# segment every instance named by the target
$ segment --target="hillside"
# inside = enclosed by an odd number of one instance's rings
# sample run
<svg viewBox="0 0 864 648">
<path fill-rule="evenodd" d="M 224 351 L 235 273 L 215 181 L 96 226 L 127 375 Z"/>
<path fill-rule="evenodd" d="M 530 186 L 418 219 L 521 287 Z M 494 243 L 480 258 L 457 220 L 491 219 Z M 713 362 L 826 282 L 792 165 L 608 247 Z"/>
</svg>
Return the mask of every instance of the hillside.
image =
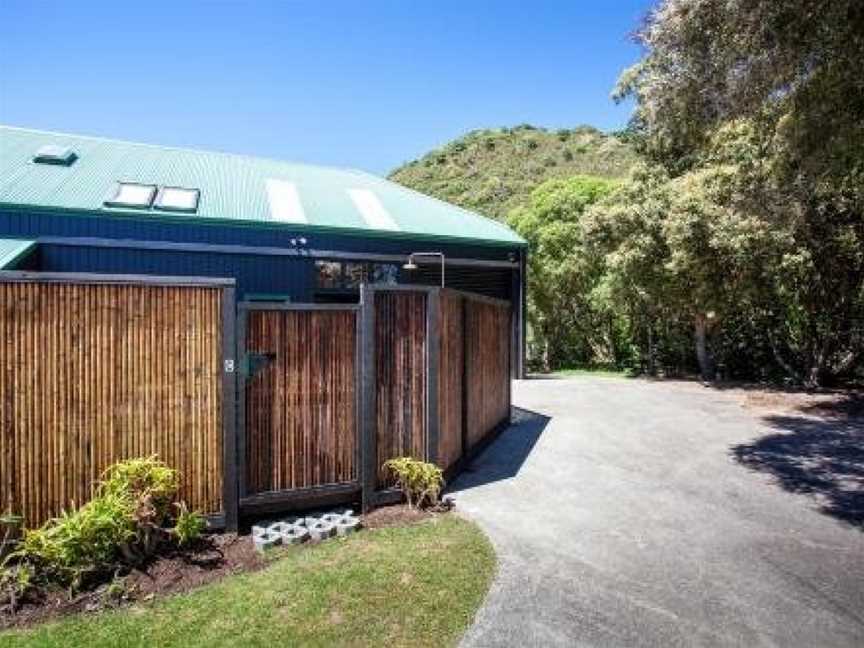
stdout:
<svg viewBox="0 0 864 648">
<path fill-rule="evenodd" d="M 631 146 L 612 135 L 607 135 L 592 127 L 584 126 L 572 129 L 549 130 L 523 125 L 512 128 L 476 130 L 396 169 L 388 177 L 394 181 L 419 191 L 498 219 L 526 199 L 530 191 L 545 180 L 583 174 L 611 177 L 624 177 L 637 158 Z"/>
</svg>

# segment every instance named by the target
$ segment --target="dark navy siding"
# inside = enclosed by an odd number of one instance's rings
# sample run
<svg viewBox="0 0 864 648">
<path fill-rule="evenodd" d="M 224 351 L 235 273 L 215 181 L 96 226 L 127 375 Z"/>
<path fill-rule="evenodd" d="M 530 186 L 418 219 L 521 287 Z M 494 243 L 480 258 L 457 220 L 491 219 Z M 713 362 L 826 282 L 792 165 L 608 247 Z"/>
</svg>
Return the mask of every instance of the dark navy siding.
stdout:
<svg viewBox="0 0 864 648">
<path fill-rule="evenodd" d="M 406 238 L 387 238 L 326 233 L 306 233 L 288 229 L 205 223 L 198 225 L 185 222 L 171 223 L 162 221 L 105 215 L 93 216 L 6 209 L 0 212 L 0 236 L 37 237 L 41 236 L 88 237 L 258 246 L 291 247 L 291 238 L 305 237 L 308 241 L 306 247 L 322 250 L 351 251 L 369 253 L 399 254 L 422 250 L 443 251 L 447 256 L 489 260 L 504 260 L 517 249 L 492 246 L 438 243 Z"/>
<path fill-rule="evenodd" d="M 40 270 L 55 272 L 87 272 L 111 274 L 139 274 L 183 276 L 201 276 L 234 278 L 237 282 L 238 296 L 255 293 L 287 294 L 294 302 L 312 301 L 313 268 L 311 260 L 285 257 L 175 252 L 47 245 L 40 245 Z"/>
</svg>

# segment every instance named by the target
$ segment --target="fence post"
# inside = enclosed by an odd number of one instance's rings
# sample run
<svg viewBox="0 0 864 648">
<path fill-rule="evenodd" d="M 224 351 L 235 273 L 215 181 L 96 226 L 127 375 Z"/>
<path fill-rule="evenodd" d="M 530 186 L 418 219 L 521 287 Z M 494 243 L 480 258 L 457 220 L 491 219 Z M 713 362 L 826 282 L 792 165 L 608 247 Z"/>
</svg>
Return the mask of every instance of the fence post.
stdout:
<svg viewBox="0 0 864 648">
<path fill-rule="evenodd" d="M 222 413 L 223 435 L 223 501 L 225 528 L 230 531 L 236 531 L 239 524 L 239 494 L 237 472 L 239 458 L 237 452 L 237 423 L 236 419 L 237 377 L 238 365 L 236 355 L 237 344 L 236 331 L 236 303 L 234 287 L 226 287 L 222 293 Z"/>
<path fill-rule="evenodd" d="M 360 328 L 359 342 L 361 350 L 360 386 L 360 406 L 359 428 L 361 452 L 361 486 L 362 508 L 364 512 L 368 511 L 374 503 L 374 497 L 377 486 L 377 418 L 376 385 L 377 377 L 375 339 L 375 290 L 367 285 L 361 285 Z"/>
<path fill-rule="evenodd" d="M 435 288 L 428 293 L 427 300 L 426 325 L 427 358 L 426 422 L 427 438 L 426 461 L 437 464 L 438 455 L 440 419 L 439 384 L 441 333 L 440 321 L 441 305 L 441 288 Z"/>
</svg>

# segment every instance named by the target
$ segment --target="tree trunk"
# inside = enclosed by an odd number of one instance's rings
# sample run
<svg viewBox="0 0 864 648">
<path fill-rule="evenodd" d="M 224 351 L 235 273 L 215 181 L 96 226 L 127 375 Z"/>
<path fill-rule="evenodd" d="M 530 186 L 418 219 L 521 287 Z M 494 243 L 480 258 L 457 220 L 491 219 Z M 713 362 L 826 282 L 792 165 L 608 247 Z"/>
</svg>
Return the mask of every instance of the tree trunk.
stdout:
<svg viewBox="0 0 864 648">
<path fill-rule="evenodd" d="M 699 314 L 695 317 L 694 324 L 694 333 L 695 349 L 700 370 L 701 379 L 705 382 L 712 382 L 715 378 L 715 371 L 713 359 L 709 352 L 707 344 L 707 332 L 708 328 L 707 319 L 704 315 Z"/>
</svg>

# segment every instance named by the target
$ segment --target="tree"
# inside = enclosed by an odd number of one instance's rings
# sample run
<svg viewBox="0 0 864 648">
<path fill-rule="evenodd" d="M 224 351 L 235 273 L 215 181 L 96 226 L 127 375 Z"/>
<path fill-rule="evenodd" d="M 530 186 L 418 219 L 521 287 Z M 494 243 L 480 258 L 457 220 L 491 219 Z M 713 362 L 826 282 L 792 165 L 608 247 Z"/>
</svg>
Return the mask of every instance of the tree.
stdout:
<svg viewBox="0 0 864 648">
<path fill-rule="evenodd" d="M 601 269 L 597 259 L 585 253 L 582 244 L 581 217 L 586 208 L 611 192 L 616 185 L 616 181 L 588 176 L 576 176 L 568 179 L 547 181 L 532 192 L 529 206 L 512 210 L 507 220 L 529 243 L 528 316 L 533 335 L 532 345 L 545 371 L 574 364 L 618 363 L 620 354 L 620 336 L 614 315 L 596 308 L 591 299 L 591 293 Z"/>
<path fill-rule="evenodd" d="M 856 0 L 664 0 L 649 16 L 636 38 L 647 49 L 643 60 L 622 74 L 615 96 L 636 98 L 637 106 L 630 128 L 643 151 L 669 174 L 669 212 L 663 219 L 663 241 L 668 255 L 663 262 L 669 274 L 663 301 L 695 317 L 697 342 L 700 337 L 700 319 L 714 301 L 722 305 L 729 320 L 748 327 L 751 340 L 766 340 L 776 364 L 796 380 L 812 387 L 850 370 L 861 356 L 864 282 L 864 78 L 859 71 L 864 55 L 864 3 Z M 704 375 L 707 354 L 699 350 Z"/>
</svg>

